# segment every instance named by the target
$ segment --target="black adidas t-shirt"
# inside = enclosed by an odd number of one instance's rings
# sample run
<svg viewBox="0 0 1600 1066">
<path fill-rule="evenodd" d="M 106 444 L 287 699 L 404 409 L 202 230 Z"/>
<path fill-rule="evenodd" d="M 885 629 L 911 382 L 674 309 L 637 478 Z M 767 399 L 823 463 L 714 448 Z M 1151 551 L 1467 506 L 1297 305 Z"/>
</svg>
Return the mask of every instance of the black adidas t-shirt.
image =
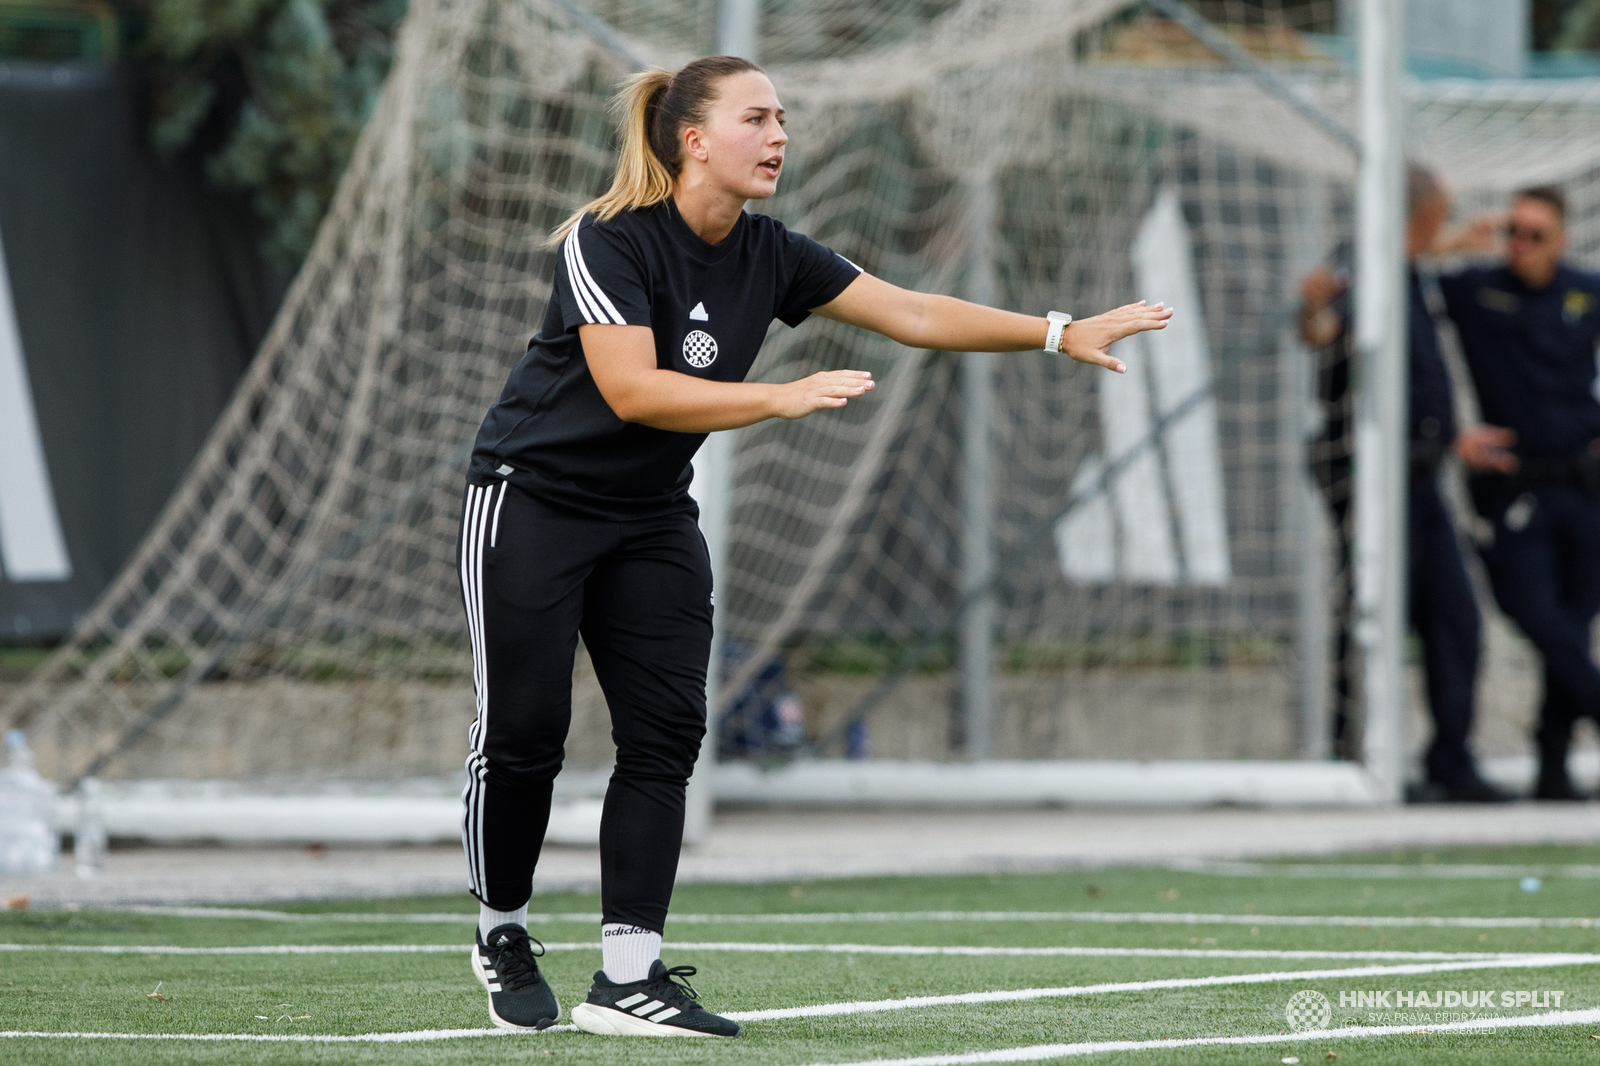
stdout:
<svg viewBox="0 0 1600 1066">
<path fill-rule="evenodd" d="M 544 323 L 481 426 L 474 449 L 471 474 L 479 480 L 503 476 L 541 498 L 597 518 L 653 517 L 690 508 L 691 459 L 707 435 L 662 430 L 621 420 L 610 409 L 590 375 L 577 331 L 584 323 L 641 325 L 653 328 L 658 367 L 713 380 L 743 381 L 774 317 L 797 327 L 813 309 L 834 299 L 861 273 L 859 268 L 810 238 L 791 232 L 771 217 L 744 213 L 724 241 L 714 246 L 693 233 L 670 200 L 654 207 L 626 212 L 603 224 L 586 215 L 562 245 Z"/>
</svg>

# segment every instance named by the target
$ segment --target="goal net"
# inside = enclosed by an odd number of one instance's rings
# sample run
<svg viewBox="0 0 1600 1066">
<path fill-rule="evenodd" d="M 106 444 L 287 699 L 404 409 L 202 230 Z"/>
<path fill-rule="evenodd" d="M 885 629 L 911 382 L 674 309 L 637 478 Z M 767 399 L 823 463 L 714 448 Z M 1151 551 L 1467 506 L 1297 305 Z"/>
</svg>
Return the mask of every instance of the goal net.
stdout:
<svg viewBox="0 0 1600 1066">
<path fill-rule="evenodd" d="M 891 282 L 1040 314 L 1055 307 L 1085 315 L 1141 296 L 1177 305 L 1171 330 L 1126 344 L 1125 379 L 1036 352 L 990 358 L 916 350 L 823 320 L 771 333 L 753 377 L 783 381 L 827 366 L 870 369 L 881 384 L 870 400 L 794 423 L 768 422 L 737 434 L 728 571 L 717 599 L 726 650 L 715 740 L 721 758 L 762 766 L 837 757 L 946 762 L 980 750 L 1002 759 L 1279 760 L 1327 756 L 1337 680 L 1349 658 L 1335 634 L 1341 576 L 1324 506 L 1307 474 L 1318 366 L 1292 335 L 1297 279 L 1351 236 L 1352 155 L 1251 77 L 1226 69 L 1178 28 L 1120 0 L 771 0 L 764 11 L 762 57 L 790 113 L 790 156 L 780 195 L 757 205 Z M 615 151 L 606 103 L 633 56 L 672 67 L 711 48 L 714 5 L 618 0 L 413 0 L 386 87 L 308 259 L 238 394 L 140 550 L 71 638 L 0 713 L 26 729 L 48 776 L 282 782 L 445 780 L 461 772 L 474 694 L 453 550 L 467 445 L 543 311 L 554 262 L 542 236 L 609 181 Z M 1450 82 L 1411 86 L 1415 149 L 1475 208 L 1533 180 L 1569 183 L 1577 258 L 1600 258 L 1600 95 L 1587 86 Z M 1353 83 L 1291 24 L 1313 5 L 1199 5 L 1319 106 L 1353 126 Z M 1479 740 L 1487 755 L 1524 752 L 1538 687 L 1529 652 L 1502 622 L 1492 625 Z M 612 757 L 604 701 L 580 652 L 567 781 L 593 781 Z M 961 620 L 988 611 L 987 724 L 963 714 Z M 969 465 L 973 419 L 987 420 L 983 470 Z M 1424 738 L 1414 694 L 1412 740 Z"/>
</svg>

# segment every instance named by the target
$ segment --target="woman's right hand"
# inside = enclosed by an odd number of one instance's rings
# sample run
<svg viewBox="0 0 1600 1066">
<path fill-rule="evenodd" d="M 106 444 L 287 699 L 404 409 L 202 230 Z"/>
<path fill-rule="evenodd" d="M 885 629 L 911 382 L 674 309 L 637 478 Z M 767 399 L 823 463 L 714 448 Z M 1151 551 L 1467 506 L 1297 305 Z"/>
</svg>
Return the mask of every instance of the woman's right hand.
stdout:
<svg viewBox="0 0 1600 1066">
<path fill-rule="evenodd" d="M 1061 351 L 1076 361 L 1100 366 L 1121 374 L 1126 372 L 1126 364 L 1109 353 L 1110 346 L 1117 341 L 1141 332 L 1164 329 L 1174 312 L 1161 303 L 1151 306 L 1142 301 L 1088 318 L 1073 321 L 1066 326 L 1062 336 Z"/>
<path fill-rule="evenodd" d="M 800 419 L 820 409 L 844 407 L 850 399 L 860 397 L 875 387 L 870 372 L 846 370 L 820 372 L 777 387 L 773 415 L 786 420 Z"/>
</svg>

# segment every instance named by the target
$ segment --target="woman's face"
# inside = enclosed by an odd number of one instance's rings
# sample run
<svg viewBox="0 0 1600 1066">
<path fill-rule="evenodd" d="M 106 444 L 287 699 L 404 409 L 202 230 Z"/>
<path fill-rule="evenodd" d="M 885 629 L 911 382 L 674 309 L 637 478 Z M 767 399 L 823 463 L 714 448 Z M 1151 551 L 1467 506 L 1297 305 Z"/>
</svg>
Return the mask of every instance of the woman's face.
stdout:
<svg viewBox="0 0 1600 1066">
<path fill-rule="evenodd" d="M 760 72 L 748 71 L 720 79 L 717 97 L 710 103 L 704 123 L 684 129 L 685 155 L 703 166 L 704 175 L 710 182 L 744 199 L 763 199 L 775 193 L 787 139 L 783 126 L 784 111 L 768 78 Z"/>
</svg>

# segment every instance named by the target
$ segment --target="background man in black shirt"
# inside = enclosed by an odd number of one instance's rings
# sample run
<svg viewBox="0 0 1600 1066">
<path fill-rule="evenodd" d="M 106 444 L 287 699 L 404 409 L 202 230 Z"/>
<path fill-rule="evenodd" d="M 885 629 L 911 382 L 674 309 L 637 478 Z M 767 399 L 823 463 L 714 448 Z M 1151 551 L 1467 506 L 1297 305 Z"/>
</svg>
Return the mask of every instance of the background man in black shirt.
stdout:
<svg viewBox="0 0 1600 1066">
<path fill-rule="evenodd" d="M 1481 473 L 1472 483 L 1474 504 L 1493 527 L 1493 542 L 1482 552 L 1498 603 L 1540 651 L 1544 664 L 1544 695 L 1537 735 L 1541 763 L 1536 798 L 1578 800 L 1565 768 L 1575 721 L 1600 716 L 1600 674 L 1591 655 L 1591 626 L 1600 608 L 1600 401 L 1596 397 L 1596 343 L 1600 336 L 1600 276 L 1566 266 L 1565 199 L 1559 188 L 1543 187 L 1517 193 L 1508 216 L 1506 263 L 1440 278 L 1448 313 L 1457 327 L 1485 422 L 1506 428 L 1515 443 L 1515 459 L 1502 471 Z"/>
<path fill-rule="evenodd" d="M 1411 453 L 1408 495 L 1408 557 L 1410 619 L 1422 640 L 1428 702 L 1436 730 L 1425 760 L 1427 784 L 1415 798 L 1492 803 L 1510 798 L 1480 779 L 1468 743 L 1474 713 L 1482 623 L 1452 521 L 1437 482 L 1442 462 L 1452 449 L 1473 469 L 1500 469 L 1509 462 L 1504 434 L 1490 427 L 1458 428 L 1449 377 L 1416 269 L 1408 278 L 1409 422 Z M 1338 649 L 1341 706 L 1336 708 L 1335 743 L 1349 751 L 1344 712 L 1348 699 L 1350 531 L 1349 333 L 1350 311 L 1347 281 L 1321 266 L 1302 281 L 1301 335 L 1308 345 L 1326 350 L 1321 378 L 1325 423 L 1322 438 L 1313 444 L 1313 464 L 1333 514 L 1346 582 Z M 1407 254 L 1413 260 L 1432 247 L 1450 211 L 1450 199 L 1436 177 L 1420 167 L 1409 168 Z"/>
</svg>

